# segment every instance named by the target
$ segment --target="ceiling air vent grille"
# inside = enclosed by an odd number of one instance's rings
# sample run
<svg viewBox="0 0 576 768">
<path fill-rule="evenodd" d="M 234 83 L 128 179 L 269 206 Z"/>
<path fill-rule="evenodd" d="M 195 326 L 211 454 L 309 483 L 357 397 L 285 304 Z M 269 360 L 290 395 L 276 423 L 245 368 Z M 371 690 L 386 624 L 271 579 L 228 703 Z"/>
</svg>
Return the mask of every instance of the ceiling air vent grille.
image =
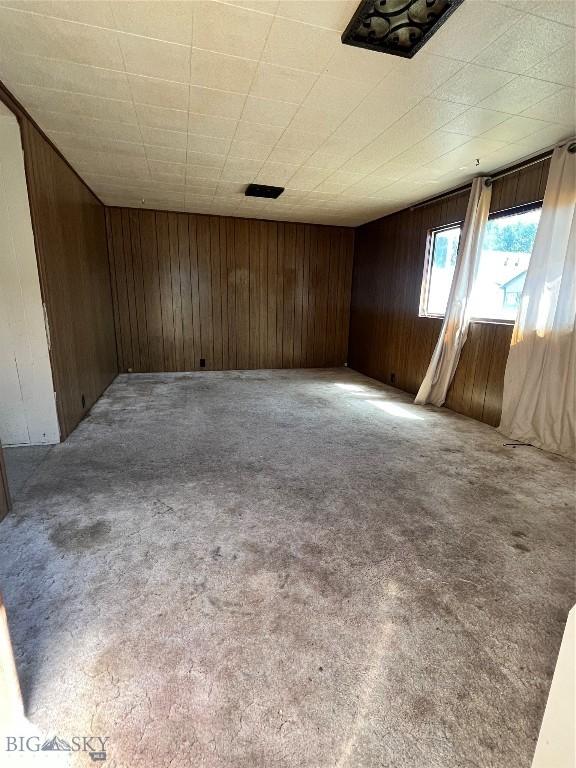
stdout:
<svg viewBox="0 0 576 768">
<path fill-rule="evenodd" d="M 278 187 L 259 184 L 249 184 L 245 191 L 245 196 L 276 199 L 284 191 L 284 187 Z"/>
</svg>

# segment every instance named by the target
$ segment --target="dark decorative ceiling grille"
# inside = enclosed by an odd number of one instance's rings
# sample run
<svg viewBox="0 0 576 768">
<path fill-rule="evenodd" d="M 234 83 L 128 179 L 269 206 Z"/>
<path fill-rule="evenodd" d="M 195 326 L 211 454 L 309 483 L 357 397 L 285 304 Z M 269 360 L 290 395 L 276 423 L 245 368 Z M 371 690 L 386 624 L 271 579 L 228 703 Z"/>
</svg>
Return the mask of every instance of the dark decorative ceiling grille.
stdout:
<svg viewBox="0 0 576 768">
<path fill-rule="evenodd" d="M 464 0 L 363 0 L 342 36 L 342 43 L 410 58 L 416 53 L 460 4 Z"/>
</svg>

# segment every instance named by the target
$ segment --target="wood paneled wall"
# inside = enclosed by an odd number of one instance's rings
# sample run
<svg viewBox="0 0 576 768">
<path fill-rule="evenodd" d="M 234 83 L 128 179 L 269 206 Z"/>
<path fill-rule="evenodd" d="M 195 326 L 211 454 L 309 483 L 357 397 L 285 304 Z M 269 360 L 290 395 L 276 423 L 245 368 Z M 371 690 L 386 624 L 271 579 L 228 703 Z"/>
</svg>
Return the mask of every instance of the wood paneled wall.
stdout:
<svg viewBox="0 0 576 768">
<path fill-rule="evenodd" d="M 412 393 L 416 393 L 425 374 L 441 327 L 441 320 L 419 316 L 420 295 L 428 230 L 432 228 L 462 221 L 465 215 L 468 195 L 467 191 L 419 207 L 404 210 L 356 229 L 349 351 L 349 365 L 358 371 Z M 445 405 L 456 411 L 493 425 L 499 424 L 504 373 L 512 331 L 511 324 L 472 323 Z M 545 160 L 494 181 L 490 211 L 494 212 L 543 199 L 550 161 Z"/>
<path fill-rule="evenodd" d="M 21 106 L 0 82 L 0 99 L 16 116 L 20 125 L 31 215 L 43 299 L 50 331 L 50 353 L 61 437 L 65 439 L 84 416 L 117 374 L 117 360 L 110 274 L 108 262 L 104 206 L 38 128 Z"/>
<path fill-rule="evenodd" d="M 203 359 L 208 370 L 337 366 L 346 362 L 353 250 L 352 229 L 169 212 L 108 208 L 107 219 L 120 369 L 138 372 L 199 370 Z"/>
<path fill-rule="evenodd" d="M 24 121 L 21 126 L 29 195 L 43 299 L 45 303 L 50 331 L 52 368 L 62 440 L 73 430 L 117 374 L 117 362 L 110 276 L 107 251 L 104 207 L 80 181 L 74 173 L 30 123 Z"/>
</svg>

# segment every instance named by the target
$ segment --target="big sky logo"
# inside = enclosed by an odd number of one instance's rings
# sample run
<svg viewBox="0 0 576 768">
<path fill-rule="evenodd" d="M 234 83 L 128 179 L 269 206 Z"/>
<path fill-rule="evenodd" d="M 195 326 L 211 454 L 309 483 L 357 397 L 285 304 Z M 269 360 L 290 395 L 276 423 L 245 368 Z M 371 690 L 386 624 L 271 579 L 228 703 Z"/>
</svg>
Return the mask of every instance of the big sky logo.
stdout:
<svg viewBox="0 0 576 768">
<path fill-rule="evenodd" d="M 93 736 L 73 736 L 69 741 L 55 735 L 49 739 L 43 740 L 37 736 L 6 736 L 5 752 L 85 752 L 93 762 L 104 762 L 107 756 L 106 747 L 109 737 Z"/>
</svg>

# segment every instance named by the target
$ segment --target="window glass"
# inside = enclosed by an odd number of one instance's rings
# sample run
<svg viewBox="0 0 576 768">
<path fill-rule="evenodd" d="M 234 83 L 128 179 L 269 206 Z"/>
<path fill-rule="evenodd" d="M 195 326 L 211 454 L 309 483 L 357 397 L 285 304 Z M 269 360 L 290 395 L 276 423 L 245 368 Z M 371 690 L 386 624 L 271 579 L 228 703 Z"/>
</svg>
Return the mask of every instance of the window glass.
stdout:
<svg viewBox="0 0 576 768">
<path fill-rule="evenodd" d="M 427 281 L 427 288 L 424 299 L 424 313 L 430 315 L 443 315 L 446 308 L 455 267 L 461 228 L 458 226 L 432 231 L 432 240 L 430 244 L 429 267 L 429 275 Z"/>
<path fill-rule="evenodd" d="M 491 217 L 487 224 L 471 301 L 472 318 L 479 319 L 515 321 L 541 212 L 541 206 L 527 210 Z M 422 293 L 421 315 L 444 316 L 454 272 L 461 229 L 460 225 L 431 231 L 429 237 L 429 255 Z"/>
<path fill-rule="evenodd" d="M 489 219 L 486 229 L 477 274 L 471 299 L 472 316 L 478 318 L 515 321 L 540 217 L 541 207 L 526 211 L 507 215 L 502 215 Z"/>
</svg>

